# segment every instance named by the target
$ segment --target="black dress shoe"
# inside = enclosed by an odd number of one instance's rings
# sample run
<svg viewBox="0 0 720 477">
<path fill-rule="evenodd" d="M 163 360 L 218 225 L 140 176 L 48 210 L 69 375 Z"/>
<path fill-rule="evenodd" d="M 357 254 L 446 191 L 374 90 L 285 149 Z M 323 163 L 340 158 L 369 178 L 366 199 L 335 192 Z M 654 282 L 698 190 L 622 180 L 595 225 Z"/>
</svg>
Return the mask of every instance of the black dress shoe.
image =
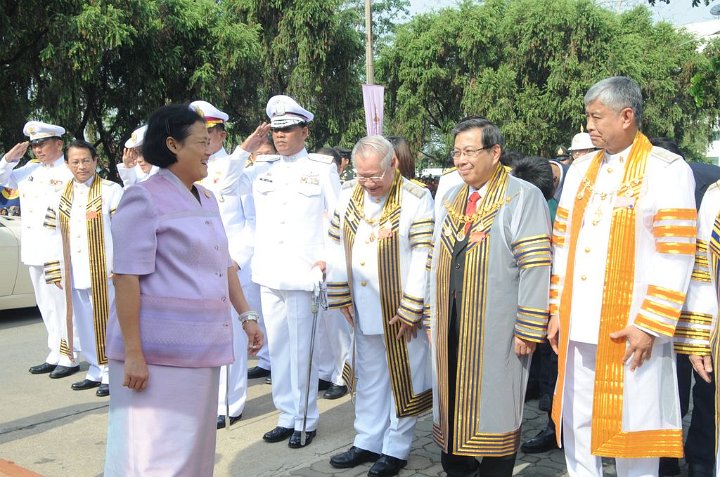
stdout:
<svg viewBox="0 0 720 477">
<path fill-rule="evenodd" d="M 74 383 L 70 386 L 72 390 L 85 390 L 94 388 L 99 386 L 102 384 L 99 382 L 88 379 L 84 379 L 84 380 Z"/>
<path fill-rule="evenodd" d="M 371 477 L 387 477 L 397 475 L 401 469 L 405 467 L 407 463 L 407 460 L 402 460 L 388 455 L 382 454 L 369 470 L 367 475 Z"/>
<path fill-rule="evenodd" d="M 54 371 L 57 365 L 51 364 L 46 362 L 29 368 L 29 372 L 32 374 L 45 374 Z"/>
<path fill-rule="evenodd" d="M 713 467 L 708 465 L 702 464 L 692 463 L 688 463 L 688 477 L 714 477 L 714 471 Z"/>
<path fill-rule="evenodd" d="M 323 397 L 326 399 L 337 399 L 343 396 L 348 392 L 348 388 L 344 385 L 339 385 L 333 384 L 324 392 Z"/>
<path fill-rule="evenodd" d="M 528 454 L 543 453 L 558 448 L 554 428 L 547 428 L 545 429 L 529 440 L 521 445 L 521 449 L 524 453 Z"/>
<path fill-rule="evenodd" d="M 101 397 L 106 397 L 110 395 L 109 384 L 100 384 L 96 392 L 96 396 Z"/>
<path fill-rule="evenodd" d="M 680 475 L 681 471 L 679 466 L 679 462 L 678 458 L 661 457 L 659 464 L 659 477 L 670 477 Z"/>
<path fill-rule="evenodd" d="M 59 365 L 49 374 L 49 377 L 53 379 L 62 378 L 69 376 L 79 371 L 79 366 L 68 367 Z"/>
<path fill-rule="evenodd" d="M 301 448 L 306 446 L 310 444 L 316 435 L 316 431 L 306 431 L 306 439 L 304 444 L 301 443 L 301 431 L 295 430 L 292 434 L 288 442 L 288 446 L 291 448 Z"/>
<path fill-rule="evenodd" d="M 220 429 L 225 428 L 226 424 L 225 415 L 219 415 L 217 418 L 217 429 Z M 230 416 L 229 421 L 229 425 L 231 426 L 242 418 L 242 414 L 238 415 L 240 416 Z"/>
<path fill-rule="evenodd" d="M 319 379 L 318 386 L 318 390 L 321 391 L 325 391 L 329 389 L 332 385 L 333 383 L 330 381 L 322 379 Z"/>
<path fill-rule="evenodd" d="M 255 366 L 255 367 L 248 369 L 248 379 L 255 379 L 263 377 L 267 377 L 271 375 L 271 371 L 266 369 L 259 366 Z"/>
<path fill-rule="evenodd" d="M 263 439 L 267 442 L 272 443 L 283 441 L 289 437 L 293 434 L 294 430 L 293 428 L 288 428 L 277 426 L 277 427 L 263 435 Z"/>
<path fill-rule="evenodd" d="M 361 464 L 368 462 L 375 462 L 381 456 L 379 454 L 353 446 L 350 449 L 342 453 L 332 456 L 330 460 L 330 465 L 335 468 L 353 468 Z"/>
</svg>

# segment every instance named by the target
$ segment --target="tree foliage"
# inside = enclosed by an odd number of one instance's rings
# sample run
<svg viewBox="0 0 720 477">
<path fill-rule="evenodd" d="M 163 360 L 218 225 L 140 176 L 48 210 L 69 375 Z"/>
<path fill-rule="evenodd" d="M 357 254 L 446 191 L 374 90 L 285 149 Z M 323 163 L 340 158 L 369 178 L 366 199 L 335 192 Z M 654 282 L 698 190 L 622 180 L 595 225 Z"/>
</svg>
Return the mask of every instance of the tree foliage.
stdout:
<svg viewBox="0 0 720 477">
<path fill-rule="evenodd" d="M 14 113 L 0 118 L 0 142 L 5 149 L 22 138 L 19 133 L 26 119 L 39 118 L 64 126 L 72 137 L 89 139 L 99 145 L 112 173 L 122 153 L 122 144 L 132 130 L 144 123 L 152 111 L 165 103 L 207 99 L 229 113 L 233 122 L 232 138 L 250 130 L 265 118 L 265 105 L 271 94 L 291 94 L 319 118 L 312 125 L 314 143 L 337 142 L 361 104 L 358 74 L 363 48 L 362 38 L 340 0 L 272 1 L 229 0 L 63 0 L 48 2 L 33 0 L 3 0 L 0 15 L 3 36 L 0 45 L 0 84 L 6 93 L 0 99 L 0 105 Z"/>
<path fill-rule="evenodd" d="M 647 134 L 674 137 L 694 158 L 704 151 L 718 112 L 717 105 L 700 107 L 690 89 L 691 82 L 709 61 L 696 51 L 697 43 L 692 37 L 666 23 L 653 24 L 649 11 L 642 6 L 619 15 L 601 8 L 589 0 L 489 0 L 480 5 L 467 1 L 456 7 L 417 17 L 398 30 L 394 44 L 382 50 L 378 64 L 379 76 L 387 86 L 386 116 L 393 125 L 393 132 L 407 136 L 413 145 L 435 155 L 439 163 L 446 157 L 449 129 L 462 117 L 473 114 L 485 116 L 497 123 L 506 135 L 509 147 L 531 154 L 550 155 L 557 145 L 566 144 L 584 123 L 583 95 L 590 86 L 601 78 L 613 75 L 628 75 L 637 80 L 642 87 L 645 100 L 644 130 Z"/>
</svg>

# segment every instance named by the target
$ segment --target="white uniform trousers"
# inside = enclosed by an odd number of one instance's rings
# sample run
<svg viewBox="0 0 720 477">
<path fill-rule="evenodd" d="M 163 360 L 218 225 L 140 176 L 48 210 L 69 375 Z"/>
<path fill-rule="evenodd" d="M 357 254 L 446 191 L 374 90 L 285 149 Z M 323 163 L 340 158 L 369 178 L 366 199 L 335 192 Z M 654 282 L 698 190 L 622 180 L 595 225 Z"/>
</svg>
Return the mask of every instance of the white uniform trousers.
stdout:
<svg viewBox="0 0 720 477">
<path fill-rule="evenodd" d="M 48 335 L 47 341 L 49 352 L 45 360 L 49 364 L 71 367 L 77 364 L 73 361 L 77 353 L 73 352 L 73 360 L 60 352 L 60 346 L 62 337 L 61 326 L 64 326 L 65 312 L 64 291 L 53 284 L 47 284 L 45 281 L 43 266 L 36 266 L 28 265 L 31 281 L 34 289 L 37 305 L 41 313 Z"/>
<path fill-rule="evenodd" d="M 354 440 L 354 446 L 371 452 L 380 453 L 405 460 L 410 452 L 417 417 L 397 418 L 394 399 L 392 392 L 384 339 L 384 335 L 363 335 L 356 325 L 355 331 L 356 347 L 356 370 L 357 386 L 355 402 L 355 416 L 354 427 L 357 434 Z M 423 382 L 427 367 L 428 351 L 428 343 L 423 333 L 417 333 L 419 335 L 407 344 L 413 382 Z"/>
<path fill-rule="evenodd" d="M 227 366 L 222 366 L 220 372 L 218 403 L 218 415 L 227 415 L 226 398 L 230 416 L 235 417 L 240 416 L 243 412 L 247 397 L 248 344 L 248 339 L 239 321 L 238 313 L 232 308 L 233 344 L 235 361 Z M 240 270 L 238 275 L 245 297 L 251 310 L 259 311 L 261 306 L 260 299 L 259 287 L 249 279 L 250 275 L 249 270 Z"/>
<path fill-rule="evenodd" d="M 313 320 L 311 308 L 312 300 L 312 292 L 292 290 L 278 290 L 262 286 L 261 291 L 262 310 L 266 319 L 265 323 L 268 335 L 270 356 L 272 368 L 272 391 L 274 404 L 279 413 L 278 426 L 302 431 L 308 382 L 308 366 L 312 362 L 310 380 L 306 430 L 311 431 L 317 429 L 319 417 L 317 402 L 317 391 L 318 373 L 316 359 L 310 360 L 310 344 L 313 332 Z"/>
<path fill-rule="evenodd" d="M 568 474 L 572 477 L 599 477 L 603 476 L 601 457 L 591 455 L 591 429 L 595 371 L 596 345 L 570 341 L 567 354 L 566 379 L 564 390 L 564 410 L 562 418 L 563 426 L 562 433 Z M 615 458 L 617 477 L 656 477 L 658 474 L 659 458 Z"/>
<path fill-rule="evenodd" d="M 90 365 L 85 378 L 94 381 L 108 384 L 108 364 L 99 364 L 99 360 L 97 350 L 97 337 L 93 314 L 92 289 L 73 289 L 72 293 L 74 326 L 77 334 L 75 335 L 79 341 L 82 356 Z M 114 307 L 114 287 L 109 283 L 108 292 L 109 306 Z M 103 330 L 102 337 L 105 335 Z"/>
<path fill-rule="evenodd" d="M 316 345 L 319 374 L 320 378 L 340 386 L 346 385 L 342 374 L 345 363 L 350 361 L 350 355 L 351 337 L 349 324 L 340 311 L 336 309 L 321 310 L 318 321 L 317 340 Z"/>
</svg>

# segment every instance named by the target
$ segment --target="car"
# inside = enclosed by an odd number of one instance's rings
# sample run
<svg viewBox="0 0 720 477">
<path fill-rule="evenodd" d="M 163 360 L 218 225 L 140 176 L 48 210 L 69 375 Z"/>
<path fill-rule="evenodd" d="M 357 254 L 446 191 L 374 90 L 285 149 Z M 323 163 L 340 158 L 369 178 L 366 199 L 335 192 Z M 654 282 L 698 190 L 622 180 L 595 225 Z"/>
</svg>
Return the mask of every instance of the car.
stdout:
<svg viewBox="0 0 720 477">
<path fill-rule="evenodd" d="M 20 217 L 8 216 L 0 216 L 0 269 L 2 273 L 0 277 L 0 310 L 31 307 L 36 306 L 36 301 L 30 277 L 28 267 L 20 260 L 20 246 L 21 226 Z"/>
</svg>

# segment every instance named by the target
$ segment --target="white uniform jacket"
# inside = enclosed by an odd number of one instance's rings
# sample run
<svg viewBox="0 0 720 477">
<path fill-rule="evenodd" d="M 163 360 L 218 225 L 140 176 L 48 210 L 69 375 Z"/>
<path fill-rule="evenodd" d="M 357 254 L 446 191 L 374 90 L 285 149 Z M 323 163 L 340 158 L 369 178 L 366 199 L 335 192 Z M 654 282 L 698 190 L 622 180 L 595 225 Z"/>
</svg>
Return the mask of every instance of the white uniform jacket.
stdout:
<svg viewBox="0 0 720 477">
<path fill-rule="evenodd" d="M 31 266 L 43 266 L 45 255 L 42 251 L 46 248 L 47 231 L 43 226 L 48 207 L 56 205 L 60 195 L 66 184 L 73 177 L 62 156 L 53 162 L 45 165 L 38 162 L 31 162 L 20 168 L 14 169 L 19 162 L 9 163 L 4 158 L 0 160 L 0 185 L 7 187 L 19 189 L 21 205 L 21 222 L 22 226 L 21 249 L 21 258 L 24 264 Z"/>
<path fill-rule="evenodd" d="M 252 259 L 253 281 L 263 286 L 279 290 L 300 290 L 311 291 L 314 285 L 311 269 L 318 260 L 327 261 L 324 228 L 324 214 L 332 214 L 335 208 L 340 185 L 337 169 L 334 164 L 327 156 L 308 154 L 304 149 L 294 156 L 259 156 L 253 167 L 247 168 L 240 181 L 241 195 L 252 189 L 256 212 L 256 229 L 254 254 Z"/>
<path fill-rule="evenodd" d="M 213 192 L 217 200 L 222 220 L 228 240 L 231 257 L 242 269 L 248 265 L 252 256 L 255 224 L 254 204 L 250 193 L 240 195 L 240 180 L 249 154 L 238 147 L 232 155 L 228 154 L 224 148 L 211 155 L 208 162 L 208 176 L 200 183 Z"/>
</svg>

